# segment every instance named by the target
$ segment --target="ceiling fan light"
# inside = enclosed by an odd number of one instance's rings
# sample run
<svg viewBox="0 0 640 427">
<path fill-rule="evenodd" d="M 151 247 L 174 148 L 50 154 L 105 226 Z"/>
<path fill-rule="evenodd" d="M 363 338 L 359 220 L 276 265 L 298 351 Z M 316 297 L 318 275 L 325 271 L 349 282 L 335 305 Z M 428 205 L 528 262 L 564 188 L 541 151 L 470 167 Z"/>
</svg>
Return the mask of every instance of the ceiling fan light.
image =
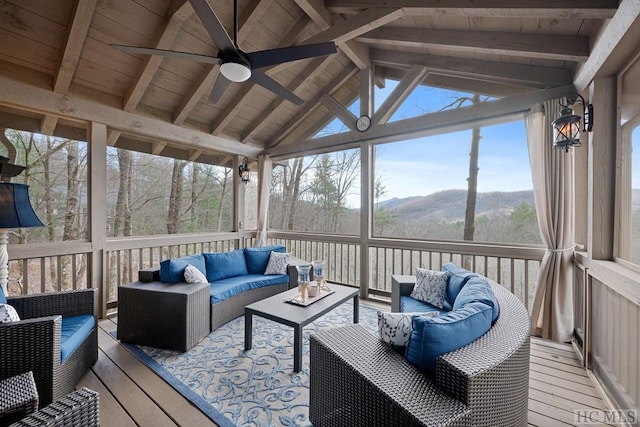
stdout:
<svg viewBox="0 0 640 427">
<path fill-rule="evenodd" d="M 223 62 L 220 66 L 220 71 L 224 77 L 233 82 L 243 82 L 248 80 L 251 76 L 251 69 L 247 65 L 237 62 L 232 62 Z"/>
</svg>

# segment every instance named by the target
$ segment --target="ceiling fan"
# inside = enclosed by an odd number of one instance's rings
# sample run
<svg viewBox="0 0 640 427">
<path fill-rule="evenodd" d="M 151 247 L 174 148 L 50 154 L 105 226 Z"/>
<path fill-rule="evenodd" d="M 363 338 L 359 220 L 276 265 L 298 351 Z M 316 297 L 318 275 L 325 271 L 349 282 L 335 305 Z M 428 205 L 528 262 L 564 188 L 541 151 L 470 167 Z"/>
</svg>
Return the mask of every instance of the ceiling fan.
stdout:
<svg viewBox="0 0 640 427">
<path fill-rule="evenodd" d="M 334 42 L 329 42 L 278 48 L 248 53 L 243 52 L 238 46 L 237 42 L 238 26 L 238 11 L 237 0 L 234 0 L 234 36 L 232 40 L 207 0 L 189 0 L 196 13 L 218 49 L 218 56 L 211 56 L 192 53 L 160 49 L 110 44 L 114 48 L 128 52 L 193 60 L 198 62 L 220 65 L 220 72 L 210 94 L 209 101 L 215 103 L 220 99 L 231 82 L 243 82 L 248 80 L 267 89 L 297 105 L 301 105 L 304 101 L 260 70 L 262 68 L 293 61 L 336 53 L 336 48 Z"/>
</svg>

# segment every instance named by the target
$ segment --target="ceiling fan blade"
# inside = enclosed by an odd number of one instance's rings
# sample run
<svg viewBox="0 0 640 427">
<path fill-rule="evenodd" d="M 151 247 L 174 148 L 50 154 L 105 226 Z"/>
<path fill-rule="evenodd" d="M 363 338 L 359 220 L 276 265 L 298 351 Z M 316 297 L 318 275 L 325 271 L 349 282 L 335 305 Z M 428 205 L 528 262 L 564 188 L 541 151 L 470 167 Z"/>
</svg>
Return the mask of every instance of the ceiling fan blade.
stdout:
<svg viewBox="0 0 640 427">
<path fill-rule="evenodd" d="M 189 0 L 196 13 L 202 22 L 205 28 L 213 40 L 214 43 L 221 52 L 237 52 L 237 49 L 234 43 L 231 39 L 207 0 Z"/>
<path fill-rule="evenodd" d="M 231 82 L 227 79 L 220 73 L 219 73 L 211 91 L 209 98 L 209 103 L 216 104 L 221 98 Z"/>
<path fill-rule="evenodd" d="M 246 54 L 250 60 L 252 69 L 256 69 L 288 62 L 314 57 L 328 55 L 336 52 L 336 48 L 334 42 L 321 43 L 295 46 L 259 51 Z"/>
<path fill-rule="evenodd" d="M 258 70 L 253 70 L 249 79 L 251 81 L 271 91 L 279 96 L 284 98 L 297 105 L 301 105 L 305 102 L 298 97 L 292 92 L 268 76 L 264 73 Z"/>
<path fill-rule="evenodd" d="M 214 56 L 210 56 L 186 52 L 168 50 L 160 49 L 129 46 L 112 44 L 110 46 L 116 49 L 127 52 L 140 54 L 153 55 L 196 61 L 198 62 L 212 64 L 219 64 L 220 59 Z"/>
</svg>

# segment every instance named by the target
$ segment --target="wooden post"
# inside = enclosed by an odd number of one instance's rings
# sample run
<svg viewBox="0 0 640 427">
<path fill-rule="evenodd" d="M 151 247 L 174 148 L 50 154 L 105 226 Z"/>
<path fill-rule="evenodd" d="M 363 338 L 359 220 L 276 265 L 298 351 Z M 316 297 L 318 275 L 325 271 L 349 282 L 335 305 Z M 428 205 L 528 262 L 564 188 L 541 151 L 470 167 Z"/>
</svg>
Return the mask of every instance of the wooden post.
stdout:
<svg viewBox="0 0 640 427">
<path fill-rule="evenodd" d="M 106 313 L 106 306 L 108 299 L 108 290 L 105 285 L 106 275 L 104 269 L 104 252 L 106 244 L 106 163 L 107 129 L 106 125 L 101 123 L 89 122 L 88 143 L 89 168 L 88 179 L 88 193 L 90 210 L 89 223 L 89 235 L 92 247 L 92 251 L 88 263 L 88 285 L 92 288 L 98 288 L 99 308 L 98 317 L 103 318 Z"/>
<path fill-rule="evenodd" d="M 361 227 L 360 234 L 360 294 L 363 299 L 368 297 L 370 277 L 369 242 L 372 236 L 373 206 L 374 172 L 373 147 L 369 142 L 361 145 L 360 151 L 361 161 L 360 223 Z"/>
<path fill-rule="evenodd" d="M 240 164 L 242 163 L 244 157 L 240 156 L 234 156 L 233 159 L 232 173 L 233 179 L 233 230 L 238 232 L 238 248 L 242 245 L 244 245 L 244 233 L 246 225 L 245 222 L 245 184 L 242 182 L 238 172 Z"/>
<path fill-rule="evenodd" d="M 589 97 L 594 106 L 594 121 L 593 132 L 589 134 L 588 213 L 588 249 L 589 259 L 609 260 L 613 258 L 614 250 L 614 238 L 616 159 L 617 110 L 616 77 L 595 78 L 590 86 Z"/>
</svg>

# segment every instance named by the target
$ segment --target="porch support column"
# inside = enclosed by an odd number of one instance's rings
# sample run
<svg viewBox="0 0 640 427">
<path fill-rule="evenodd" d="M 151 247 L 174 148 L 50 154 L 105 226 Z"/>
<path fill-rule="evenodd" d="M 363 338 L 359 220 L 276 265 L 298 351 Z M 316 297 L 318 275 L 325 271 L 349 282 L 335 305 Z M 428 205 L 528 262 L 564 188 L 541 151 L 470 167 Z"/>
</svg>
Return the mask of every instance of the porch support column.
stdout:
<svg viewBox="0 0 640 427">
<path fill-rule="evenodd" d="M 107 294 L 106 279 L 104 268 L 104 253 L 106 245 L 106 164 L 107 130 L 107 125 L 90 121 L 88 133 L 88 154 L 89 158 L 88 193 L 90 210 L 89 223 L 89 235 L 92 249 L 89 261 L 88 286 L 98 289 L 99 307 L 98 318 L 103 318 L 106 313 L 106 304 L 109 299 Z"/>
<path fill-rule="evenodd" d="M 360 236 L 360 288 L 361 298 L 368 298 L 370 280 L 371 276 L 370 271 L 369 244 L 372 234 L 373 209 L 372 208 L 374 182 L 373 146 L 369 143 L 365 143 L 360 146 L 361 154 L 361 184 L 360 221 L 361 225 Z"/>
<path fill-rule="evenodd" d="M 232 169 L 233 185 L 233 230 L 238 232 L 238 247 L 245 246 L 244 237 L 245 239 L 245 184 L 242 182 L 238 172 L 239 167 L 243 160 L 244 156 L 234 156 Z"/>
<path fill-rule="evenodd" d="M 588 217 L 588 236 L 587 240 L 589 259 L 609 260 L 613 259 L 614 249 L 614 224 L 615 202 L 616 156 L 617 111 L 616 80 L 614 76 L 594 79 L 589 88 L 589 98 L 594 107 L 594 121 L 593 132 L 589 134 L 589 148 Z"/>
</svg>

